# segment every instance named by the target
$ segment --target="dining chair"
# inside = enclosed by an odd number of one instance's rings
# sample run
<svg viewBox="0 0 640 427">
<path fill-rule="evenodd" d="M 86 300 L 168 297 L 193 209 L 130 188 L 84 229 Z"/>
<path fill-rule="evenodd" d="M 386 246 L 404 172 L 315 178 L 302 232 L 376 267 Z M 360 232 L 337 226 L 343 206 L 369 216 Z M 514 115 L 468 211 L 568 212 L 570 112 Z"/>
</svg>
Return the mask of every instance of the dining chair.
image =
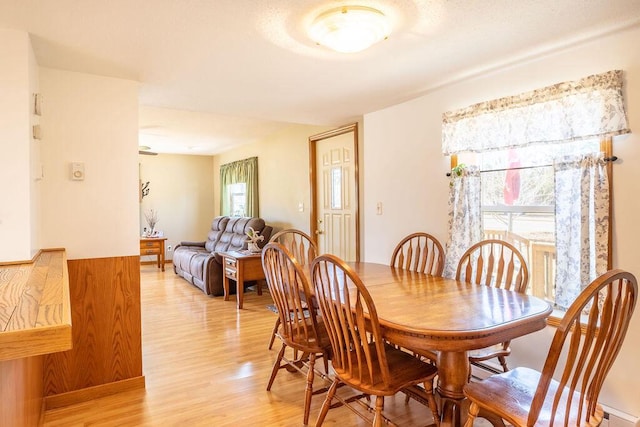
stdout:
<svg viewBox="0 0 640 427">
<path fill-rule="evenodd" d="M 621 270 L 612 270 L 599 277 L 583 290 L 567 311 L 556 330 L 545 362 L 541 372 L 520 366 L 508 372 L 492 376 L 481 382 L 466 384 L 464 394 L 471 401 L 468 419 L 464 427 L 471 427 L 480 410 L 495 414 L 514 426 L 548 426 L 552 425 L 577 426 L 599 426 L 603 417 L 603 409 L 598 403 L 598 397 L 607 375 L 623 343 L 637 300 L 637 280 L 632 274 Z"/>
<path fill-rule="evenodd" d="M 267 387 L 268 392 L 271 388 L 279 370 L 284 368 L 302 371 L 300 366 L 307 365 L 306 376 L 307 384 L 305 394 L 303 425 L 308 423 L 315 371 L 315 363 L 318 356 L 324 359 L 325 375 L 328 371 L 328 355 L 330 348 L 330 342 L 322 320 L 316 316 L 316 311 L 308 307 L 307 302 L 311 300 L 312 293 L 307 276 L 302 267 L 285 246 L 275 242 L 270 242 L 264 248 L 262 254 L 262 262 L 268 287 L 278 311 L 280 322 L 277 335 L 282 342 L 282 346 L 275 362 Z M 291 360 L 284 356 L 287 346 L 294 350 L 294 359 Z"/>
<path fill-rule="evenodd" d="M 516 247 L 505 241 L 494 239 L 488 239 L 477 243 L 470 247 L 462 256 L 457 267 L 455 280 L 476 284 L 481 284 L 522 293 L 526 292 L 529 276 L 527 264 L 523 256 Z M 500 372 L 490 366 L 481 363 L 488 360 L 497 358 L 504 372 L 508 371 L 506 357 L 511 353 L 509 340 L 500 344 L 486 348 L 475 350 L 469 352 L 469 359 L 472 364 L 478 365 L 495 373 Z"/>
<path fill-rule="evenodd" d="M 405 237 L 397 244 L 392 254 L 390 266 L 407 270 L 420 272 L 430 274 L 436 276 L 441 276 L 444 268 L 444 251 L 440 242 L 430 234 L 422 232 L 416 232 Z"/>
<path fill-rule="evenodd" d="M 436 276 L 441 276 L 444 269 L 444 250 L 440 242 L 433 236 L 424 232 L 417 232 L 405 236 L 396 246 L 391 257 L 390 266 L 406 270 L 420 272 Z M 422 350 L 418 352 L 413 351 L 413 353 L 427 358 L 434 364 L 438 355 L 434 352 Z M 406 399 L 407 403 L 410 396 L 408 393 Z"/>
<path fill-rule="evenodd" d="M 312 263 L 312 279 L 316 299 L 326 326 L 331 345 L 331 360 L 335 378 L 330 387 L 315 426 L 322 425 L 340 384 L 344 384 L 366 395 L 376 395 L 373 423 L 374 427 L 381 426 L 386 419 L 382 413 L 385 396 L 392 396 L 406 388 L 423 384 L 429 406 L 438 425 L 439 421 L 438 411 L 433 392 L 433 380 L 437 372 L 434 366 L 388 344 L 383 338 L 374 302 L 364 284 L 354 271 L 338 257 L 328 254 L 317 257 Z"/>
<path fill-rule="evenodd" d="M 280 243 L 287 248 L 292 255 L 302 267 L 308 269 L 312 260 L 314 259 L 318 252 L 316 244 L 311 237 L 302 231 L 295 229 L 285 229 L 278 232 L 271 237 L 270 242 L 276 242 Z M 278 329 L 280 325 L 280 316 L 277 317 L 269 342 L 268 349 L 272 348 L 276 335 Z"/>
</svg>

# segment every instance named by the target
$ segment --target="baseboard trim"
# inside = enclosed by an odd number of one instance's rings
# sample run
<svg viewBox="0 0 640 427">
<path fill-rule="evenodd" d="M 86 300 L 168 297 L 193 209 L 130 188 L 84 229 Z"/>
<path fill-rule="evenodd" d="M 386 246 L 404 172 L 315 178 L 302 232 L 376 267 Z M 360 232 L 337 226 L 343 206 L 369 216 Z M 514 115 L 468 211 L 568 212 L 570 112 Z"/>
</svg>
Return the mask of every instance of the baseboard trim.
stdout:
<svg viewBox="0 0 640 427">
<path fill-rule="evenodd" d="M 145 388 L 145 376 L 141 376 L 132 378 L 91 387 L 73 391 L 45 397 L 44 402 L 45 410 L 54 409 L 88 401 L 98 398 L 136 389 Z"/>
<path fill-rule="evenodd" d="M 142 261 L 141 260 L 140 265 L 157 265 L 157 261 Z M 165 264 L 172 264 L 172 259 L 167 259 L 166 261 L 165 259 Z"/>
</svg>

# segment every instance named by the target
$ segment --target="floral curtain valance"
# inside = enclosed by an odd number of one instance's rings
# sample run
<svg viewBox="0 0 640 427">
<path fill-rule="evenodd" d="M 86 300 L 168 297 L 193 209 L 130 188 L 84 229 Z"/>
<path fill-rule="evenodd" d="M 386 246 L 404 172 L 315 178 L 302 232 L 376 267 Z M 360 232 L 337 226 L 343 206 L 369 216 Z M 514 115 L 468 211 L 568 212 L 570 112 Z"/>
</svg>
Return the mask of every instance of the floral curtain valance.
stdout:
<svg viewBox="0 0 640 427">
<path fill-rule="evenodd" d="M 593 75 L 576 81 L 566 82 L 514 96 L 494 100 L 476 104 L 460 110 L 444 113 L 442 126 L 443 138 L 443 154 L 448 155 L 464 151 L 478 152 L 510 148 L 533 144 L 607 137 L 631 132 L 627 126 L 622 87 L 623 75 L 620 69 L 601 74 Z"/>
</svg>

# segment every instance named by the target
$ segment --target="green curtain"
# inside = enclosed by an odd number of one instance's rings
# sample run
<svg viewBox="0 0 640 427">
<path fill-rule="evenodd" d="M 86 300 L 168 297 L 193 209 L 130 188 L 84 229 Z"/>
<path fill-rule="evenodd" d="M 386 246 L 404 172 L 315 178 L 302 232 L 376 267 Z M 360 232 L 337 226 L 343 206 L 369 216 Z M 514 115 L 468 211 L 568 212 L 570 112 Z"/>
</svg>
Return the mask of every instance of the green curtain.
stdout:
<svg viewBox="0 0 640 427">
<path fill-rule="evenodd" d="M 221 186 L 220 190 L 221 198 L 221 215 L 231 215 L 230 196 L 228 191 L 229 185 L 240 183 L 245 183 L 246 187 L 246 216 L 251 217 L 259 217 L 258 186 L 258 157 L 250 158 L 222 165 L 220 168 L 220 180 Z"/>
</svg>

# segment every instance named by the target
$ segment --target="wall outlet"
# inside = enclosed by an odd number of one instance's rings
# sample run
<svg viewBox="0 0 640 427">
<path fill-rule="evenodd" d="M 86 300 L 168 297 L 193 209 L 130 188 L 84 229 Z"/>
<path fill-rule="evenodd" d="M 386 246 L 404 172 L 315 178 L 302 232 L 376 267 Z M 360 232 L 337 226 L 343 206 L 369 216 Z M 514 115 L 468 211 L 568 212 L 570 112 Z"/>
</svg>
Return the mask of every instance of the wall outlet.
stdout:
<svg viewBox="0 0 640 427">
<path fill-rule="evenodd" d="M 603 409 L 605 410 L 603 423 L 602 421 L 601 426 L 603 427 L 636 427 L 640 426 L 640 418 L 614 409 L 603 405 Z"/>
<path fill-rule="evenodd" d="M 167 251 L 170 251 L 168 252 L 172 251 L 172 245 L 168 245 L 167 247 Z"/>
</svg>

